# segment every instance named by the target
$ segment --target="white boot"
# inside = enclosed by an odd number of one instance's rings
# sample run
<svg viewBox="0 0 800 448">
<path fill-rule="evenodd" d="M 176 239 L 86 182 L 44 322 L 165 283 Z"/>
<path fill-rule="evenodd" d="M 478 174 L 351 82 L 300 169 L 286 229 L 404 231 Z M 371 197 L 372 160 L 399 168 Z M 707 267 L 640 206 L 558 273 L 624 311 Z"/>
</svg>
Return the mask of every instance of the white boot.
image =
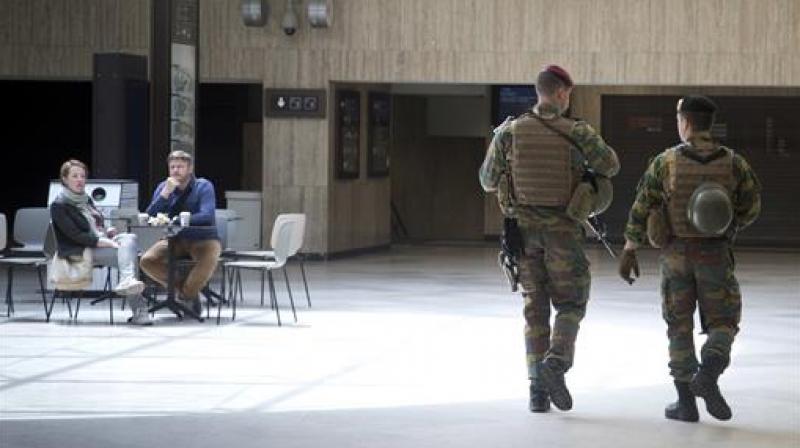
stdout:
<svg viewBox="0 0 800 448">
<path fill-rule="evenodd" d="M 138 280 L 133 277 L 127 277 L 123 279 L 115 286 L 114 291 L 116 293 L 125 296 L 134 296 L 140 294 L 144 289 L 144 284 L 142 281 Z"/>
</svg>

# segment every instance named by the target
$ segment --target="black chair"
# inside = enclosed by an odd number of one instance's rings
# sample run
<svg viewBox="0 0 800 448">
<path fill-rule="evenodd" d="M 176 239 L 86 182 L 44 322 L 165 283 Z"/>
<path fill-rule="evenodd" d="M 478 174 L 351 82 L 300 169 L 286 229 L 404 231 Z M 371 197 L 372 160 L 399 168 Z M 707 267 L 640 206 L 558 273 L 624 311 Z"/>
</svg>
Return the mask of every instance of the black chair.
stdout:
<svg viewBox="0 0 800 448">
<path fill-rule="evenodd" d="M 200 295 L 205 298 L 206 306 L 206 318 L 210 318 L 211 307 L 217 307 L 216 321 L 219 326 L 221 319 L 221 309 L 223 305 L 233 304 L 232 319 L 235 319 L 236 309 L 236 304 L 229 300 L 226 291 L 230 291 L 232 283 L 226 276 L 226 270 L 222 269 L 219 289 L 215 290 L 211 285 L 214 280 L 213 276 L 201 290 Z M 215 225 L 222 247 L 222 251 L 217 265 L 217 269 L 229 258 L 232 252 L 227 248 L 227 239 L 229 222 L 239 219 L 229 211 L 224 209 L 217 209 L 215 216 Z M 174 261 L 174 266 L 176 278 L 184 278 L 196 262 L 187 256 Z M 156 302 L 158 294 L 165 292 L 164 288 L 151 279 L 146 282 L 149 286 L 143 294 L 150 302 Z M 183 318 L 183 313 L 178 310 L 169 307 L 179 318 Z M 202 321 L 202 317 L 198 320 Z"/>
<path fill-rule="evenodd" d="M 47 261 L 45 257 L 35 253 L 27 254 L 29 256 L 20 256 L 13 252 L 9 252 L 9 256 L 5 256 L 8 231 L 5 214 L 0 213 L 0 254 L 0 266 L 5 266 L 7 275 L 6 294 L 5 300 L 6 304 L 6 317 L 10 317 L 15 312 L 13 295 L 14 273 L 16 269 L 25 268 L 32 268 L 36 270 L 37 274 L 44 307 L 47 308 L 44 277 L 46 273 Z"/>
</svg>

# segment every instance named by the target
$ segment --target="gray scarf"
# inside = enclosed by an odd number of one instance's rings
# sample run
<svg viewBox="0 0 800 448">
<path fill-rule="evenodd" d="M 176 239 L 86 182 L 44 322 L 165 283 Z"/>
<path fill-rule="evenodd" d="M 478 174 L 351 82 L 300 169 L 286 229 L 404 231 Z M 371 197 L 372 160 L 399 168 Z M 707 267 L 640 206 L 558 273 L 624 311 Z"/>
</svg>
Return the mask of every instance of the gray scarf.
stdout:
<svg viewBox="0 0 800 448">
<path fill-rule="evenodd" d="M 89 196 L 85 193 L 75 193 L 65 186 L 63 186 L 58 198 L 62 202 L 73 206 L 79 209 L 82 214 L 87 220 L 90 226 L 91 231 L 98 237 L 102 236 L 102 234 L 98 228 L 95 219 L 95 211 L 89 202 Z"/>
</svg>

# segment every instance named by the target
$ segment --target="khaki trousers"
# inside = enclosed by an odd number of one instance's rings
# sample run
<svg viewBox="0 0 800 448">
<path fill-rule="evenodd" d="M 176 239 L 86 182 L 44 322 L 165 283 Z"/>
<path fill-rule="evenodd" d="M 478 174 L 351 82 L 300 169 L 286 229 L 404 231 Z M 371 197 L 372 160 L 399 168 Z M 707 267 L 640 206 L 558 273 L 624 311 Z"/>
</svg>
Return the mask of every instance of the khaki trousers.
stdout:
<svg viewBox="0 0 800 448">
<path fill-rule="evenodd" d="M 194 240 L 178 239 L 173 242 L 176 259 L 189 256 L 195 263 L 181 284 L 180 278 L 177 283 L 180 296 L 185 299 L 197 299 L 200 291 L 206 285 L 213 275 L 221 252 L 221 244 L 217 239 L 207 240 Z M 160 240 L 147 250 L 140 260 L 140 269 L 153 279 L 165 287 L 167 286 L 168 266 L 168 245 L 167 240 Z"/>
</svg>

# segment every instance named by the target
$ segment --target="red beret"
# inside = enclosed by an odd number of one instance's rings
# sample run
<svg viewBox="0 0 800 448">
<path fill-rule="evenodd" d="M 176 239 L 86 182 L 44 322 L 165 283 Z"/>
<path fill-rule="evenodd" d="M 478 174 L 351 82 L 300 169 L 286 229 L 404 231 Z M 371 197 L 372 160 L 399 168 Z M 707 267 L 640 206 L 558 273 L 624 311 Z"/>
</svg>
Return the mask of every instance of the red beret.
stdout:
<svg viewBox="0 0 800 448">
<path fill-rule="evenodd" d="M 550 72 L 557 77 L 564 83 L 566 87 L 573 87 L 574 84 L 569 74 L 566 70 L 559 66 L 554 64 L 550 64 L 543 68 L 542 71 Z"/>
</svg>

